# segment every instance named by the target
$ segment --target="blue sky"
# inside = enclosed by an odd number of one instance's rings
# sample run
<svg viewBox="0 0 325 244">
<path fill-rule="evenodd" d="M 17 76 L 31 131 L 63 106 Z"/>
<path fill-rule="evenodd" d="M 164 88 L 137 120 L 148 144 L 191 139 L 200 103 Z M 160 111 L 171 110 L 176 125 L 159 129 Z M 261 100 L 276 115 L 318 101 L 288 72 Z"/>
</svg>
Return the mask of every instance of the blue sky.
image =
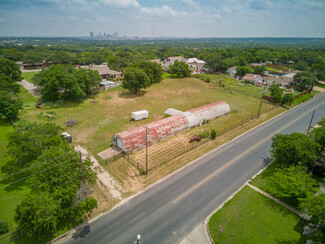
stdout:
<svg viewBox="0 0 325 244">
<path fill-rule="evenodd" d="M 120 35 L 133 36 L 141 36 L 208 37 L 325 37 L 325 0 L 185 0 L 48 0 L 0 0 L 0 36 L 89 36 L 90 30 L 96 34 L 105 32 L 111 34 L 116 31 Z"/>
</svg>

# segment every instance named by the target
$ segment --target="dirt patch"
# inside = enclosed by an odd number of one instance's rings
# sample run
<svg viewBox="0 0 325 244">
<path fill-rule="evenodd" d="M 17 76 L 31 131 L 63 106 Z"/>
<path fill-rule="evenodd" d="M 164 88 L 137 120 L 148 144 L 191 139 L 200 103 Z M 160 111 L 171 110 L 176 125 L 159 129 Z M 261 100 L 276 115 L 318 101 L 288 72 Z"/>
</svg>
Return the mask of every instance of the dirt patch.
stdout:
<svg viewBox="0 0 325 244">
<path fill-rule="evenodd" d="M 172 90 L 169 92 L 170 94 L 181 95 L 185 93 L 198 93 L 202 90 L 198 88 L 181 88 L 183 89 L 173 90 Z"/>
<path fill-rule="evenodd" d="M 94 137 L 93 136 L 97 130 L 99 128 L 96 126 L 94 127 L 87 128 L 87 130 L 83 130 L 83 131 L 78 133 L 75 137 L 76 137 L 76 141 L 79 142 L 85 143 L 89 142 L 90 139 Z"/>
<path fill-rule="evenodd" d="M 313 90 L 321 92 L 324 92 L 325 90 L 324 88 L 316 86 L 315 87 L 314 85 Z"/>
</svg>

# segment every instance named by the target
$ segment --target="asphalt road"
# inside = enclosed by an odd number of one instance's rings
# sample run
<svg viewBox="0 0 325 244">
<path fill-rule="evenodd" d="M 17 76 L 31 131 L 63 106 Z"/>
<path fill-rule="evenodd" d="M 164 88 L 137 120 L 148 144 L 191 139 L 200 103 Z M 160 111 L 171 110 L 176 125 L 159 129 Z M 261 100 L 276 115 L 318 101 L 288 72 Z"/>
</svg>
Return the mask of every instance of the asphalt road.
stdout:
<svg viewBox="0 0 325 244">
<path fill-rule="evenodd" d="M 200 223 L 218 206 L 244 184 L 247 180 L 258 172 L 264 166 L 270 162 L 269 155 L 272 136 L 277 133 L 285 134 L 293 132 L 305 132 L 308 127 L 314 109 L 316 109 L 313 124 L 325 116 L 325 92 L 315 98 L 262 125 L 203 157 L 187 167 L 157 184 L 106 214 L 102 216 L 75 234 L 65 243 L 114 243 L 121 244 L 126 243 L 130 244 L 135 241 L 137 234 L 142 234 L 141 243 L 178 243 Z"/>
</svg>

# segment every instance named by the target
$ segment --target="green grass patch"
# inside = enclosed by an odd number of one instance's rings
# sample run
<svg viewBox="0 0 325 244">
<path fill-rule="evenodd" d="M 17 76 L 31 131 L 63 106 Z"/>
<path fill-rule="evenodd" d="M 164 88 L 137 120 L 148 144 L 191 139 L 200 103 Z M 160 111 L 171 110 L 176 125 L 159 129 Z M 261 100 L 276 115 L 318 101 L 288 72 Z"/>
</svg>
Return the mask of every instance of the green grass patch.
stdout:
<svg viewBox="0 0 325 244">
<path fill-rule="evenodd" d="M 323 83 L 319 83 L 315 85 L 318 87 L 320 87 L 325 89 L 325 84 Z"/>
<path fill-rule="evenodd" d="M 32 79 L 34 75 L 39 73 L 41 71 L 35 71 L 33 72 L 23 72 L 21 76 L 28 81 L 32 83 Z"/>
<path fill-rule="evenodd" d="M 291 106 L 293 107 L 298 105 L 309 100 L 309 99 L 313 98 L 313 94 L 312 93 L 308 93 L 306 94 L 305 94 L 301 96 L 294 99 L 292 104 Z"/>
<path fill-rule="evenodd" d="M 177 75 L 175 74 L 169 74 L 171 73 L 164 72 L 162 76 L 163 79 L 170 78 L 177 78 Z"/>
<path fill-rule="evenodd" d="M 25 88 L 21 86 L 20 89 L 19 97 L 21 98 L 23 102 L 23 106 L 24 108 L 28 108 L 35 107 L 35 104 L 38 99 L 28 92 Z"/>
<path fill-rule="evenodd" d="M 298 216 L 272 200 L 253 190 L 246 186 L 235 197 L 225 204 L 223 208 L 214 214 L 209 221 L 209 230 L 212 238 L 215 243 L 298 243 L 304 243 L 305 238 L 302 234 L 302 229 L 304 221 Z M 221 236 L 219 224 L 224 227 L 224 231 Z"/>
<path fill-rule="evenodd" d="M 0 219 L 6 221 L 9 225 L 9 232 L 14 231 L 17 227 L 17 226 L 14 220 L 15 207 L 19 204 L 24 197 L 30 190 L 25 186 L 24 187 L 24 182 L 18 182 L 14 184 L 9 185 L 8 182 L 4 182 L 1 178 L 7 175 L 0 170 Z M 0 119 L 0 168 L 8 162 L 12 158 L 7 155 L 7 148 L 8 140 L 7 135 L 15 130 L 14 129 L 10 122 L 4 119 Z M 10 180 L 15 180 L 13 179 L 7 178 Z"/>
</svg>

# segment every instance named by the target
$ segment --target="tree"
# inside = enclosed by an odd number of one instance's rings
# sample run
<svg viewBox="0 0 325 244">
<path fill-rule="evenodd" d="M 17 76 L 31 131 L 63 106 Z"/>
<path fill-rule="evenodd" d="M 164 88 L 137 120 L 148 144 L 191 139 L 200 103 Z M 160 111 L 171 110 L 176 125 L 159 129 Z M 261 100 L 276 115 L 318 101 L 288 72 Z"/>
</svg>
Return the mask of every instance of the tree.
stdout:
<svg viewBox="0 0 325 244">
<path fill-rule="evenodd" d="M 89 212 L 97 207 L 97 202 L 94 198 L 87 196 L 91 191 L 86 191 L 86 195 L 81 196 L 78 193 L 79 189 L 94 183 L 96 175 L 91 169 L 92 163 L 88 158 L 84 159 L 81 167 L 79 154 L 65 142 L 63 138 L 57 134 L 59 128 L 53 124 L 41 124 L 26 122 L 16 126 L 16 131 L 9 139 L 10 146 L 9 151 L 17 161 L 17 160 L 24 156 L 25 161 L 22 166 L 25 170 L 18 174 L 21 180 L 21 174 L 27 174 L 26 185 L 31 189 L 31 193 L 17 206 L 15 220 L 20 228 L 29 230 L 29 235 L 38 235 L 56 232 L 60 223 L 65 222 L 69 219 L 81 219 L 85 212 Z M 27 150 L 35 150 L 28 153 L 24 151 L 25 155 L 17 155 L 18 149 L 22 147 Z M 17 142 L 17 140 L 25 138 L 25 142 Z M 40 136 L 34 135 L 36 128 Z M 82 184 L 84 179 L 87 184 Z"/>
<path fill-rule="evenodd" d="M 4 91 L 9 93 L 18 94 L 20 91 L 20 85 L 15 81 L 14 81 L 8 77 L 8 76 L 4 74 L 0 74 L 0 91 Z"/>
<path fill-rule="evenodd" d="M 264 74 L 266 70 L 266 66 L 264 65 L 260 66 L 256 66 L 254 70 L 254 73 L 262 75 L 264 75 Z"/>
<path fill-rule="evenodd" d="M 266 185 L 269 193 L 274 196 L 284 198 L 293 199 L 297 204 L 300 199 L 307 197 L 309 193 L 314 193 L 318 190 L 319 184 L 316 180 L 311 177 L 307 172 L 307 167 L 299 163 L 297 165 L 293 165 L 283 166 L 279 169 L 272 175 L 266 178 Z"/>
<path fill-rule="evenodd" d="M 134 68 L 130 67 L 125 70 L 123 84 L 122 82 L 122 87 L 136 94 L 139 94 L 141 89 L 148 88 L 146 87 L 150 86 L 150 79 L 147 74 L 143 70 L 138 68 Z"/>
<path fill-rule="evenodd" d="M 251 66 L 247 65 L 243 66 L 241 66 L 237 67 L 237 70 L 236 75 L 240 76 L 241 77 L 245 76 L 247 73 L 252 73 L 252 69 Z"/>
<path fill-rule="evenodd" d="M 293 95 L 290 93 L 284 93 L 281 99 L 281 103 L 284 104 L 286 104 L 291 105 L 294 99 Z"/>
<path fill-rule="evenodd" d="M 31 236 L 37 234 L 53 233 L 57 231 L 57 227 L 59 222 L 58 205 L 57 206 L 58 201 L 56 201 L 51 197 L 49 193 L 40 193 L 36 194 L 31 194 L 20 203 L 16 208 L 15 220 L 20 228 L 28 230 L 28 236 Z"/>
<path fill-rule="evenodd" d="M 283 135 L 279 134 L 275 135 L 272 139 L 272 148 L 271 153 L 275 160 L 281 164 L 286 165 L 296 164 L 299 162 L 306 166 L 313 167 L 315 166 L 315 161 L 320 152 L 321 148 L 319 144 L 311 140 L 310 137 L 304 134 L 295 132 L 288 135 Z"/>
<path fill-rule="evenodd" d="M 22 120 L 15 123 L 15 131 L 9 135 L 8 139 L 9 141 L 8 146 L 8 153 L 13 159 L 1 168 L 3 172 L 9 173 L 23 169 L 30 166 L 34 160 L 36 160 L 38 156 L 40 156 L 44 150 L 64 143 L 61 136 L 58 135 L 63 129 L 59 127 L 52 123 L 45 123 L 43 124 L 35 122 L 30 122 Z"/>
<path fill-rule="evenodd" d="M 190 77 L 191 75 L 191 73 L 188 66 L 185 62 L 176 60 L 173 65 L 170 66 L 168 72 L 172 74 L 174 74 L 178 77 L 182 78 L 186 77 Z"/>
<path fill-rule="evenodd" d="M 163 70 L 160 64 L 154 62 L 148 61 L 140 61 L 133 66 L 140 69 L 142 69 L 147 74 L 150 79 L 150 84 L 157 83 L 158 83 L 162 80 Z"/>
<path fill-rule="evenodd" d="M 271 94 L 270 94 L 272 98 L 274 98 L 277 103 L 280 103 L 282 99 L 283 89 L 280 88 L 280 84 L 276 83 L 274 83 L 270 85 L 269 90 Z"/>
<path fill-rule="evenodd" d="M 322 147 L 322 150 L 325 150 L 325 128 L 323 125 L 322 127 L 316 128 L 312 130 L 311 135 L 312 139 Z"/>
<path fill-rule="evenodd" d="M 233 64 L 227 60 L 219 54 L 215 54 L 213 53 L 209 55 L 208 55 L 206 59 L 206 62 L 205 67 L 209 68 L 210 70 L 214 72 L 215 71 L 224 72 Z"/>
<path fill-rule="evenodd" d="M 13 96 L 6 92 L 2 91 L 0 91 L 0 114 L 1 114 L 7 117 L 8 119 L 13 120 L 17 119 L 19 112 L 20 109 L 22 109 L 22 103 L 21 99 L 17 98 L 14 98 Z"/>
<path fill-rule="evenodd" d="M 315 228 L 314 232 L 311 237 L 312 240 L 316 243 L 325 243 L 325 194 L 320 192 L 317 194 L 309 194 L 306 198 L 301 200 L 300 207 L 301 211 L 311 216 L 312 216 L 311 221 Z"/>
<path fill-rule="evenodd" d="M 8 49 L 4 50 L 4 58 L 15 61 L 21 61 L 23 56 L 21 52 L 18 51 L 14 48 L 10 49 Z"/>
<path fill-rule="evenodd" d="M 22 80 L 21 76 L 21 72 L 18 65 L 14 62 L 14 61 L 3 58 L 0 58 L 0 72 L 1 76 L 2 74 L 9 78 L 11 83 L 12 82 L 20 81 Z"/>
<path fill-rule="evenodd" d="M 298 70 L 305 71 L 308 69 L 308 62 L 301 60 L 299 61 L 293 65 L 294 68 Z"/>
<path fill-rule="evenodd" d="M 93 70 L 81 68 L 77 69 L 76 68 L 73 72 L 74 77 L 75 76 L 77 82 L 84 93 L 88 95 L 91 94 L 91 87 L 98 87 L 100 82 L 102 79 L 97 70 Z"/>
<path fill-rule="evenodd" d="M 325 81 L 325 62 L 321 63 L 316 63 L 311 66 L 311 72 L 316 75 L 317 79 L 320 80 Z"/>
<path fill-rule="evenodd" d="M 2 220 L 0 220 L 0 235 L 1 235 L 8 232 L 9 230 L 9 228 L 8 223 Z"/>
<path fill-rule="evenodd" d="M 75 69 L 72 65 L 65 65 L 59 64 L 57 65 L 53 65 L 46 69 L 44 69 L 33 77 L 33 82 L 37 85 L 41 87 L 40 89 L 43 99 L 49 101 L 54 101 L 62 99 L 72 100 L 76 100 L 84 98 L 86 94 L 80 87 L 79 83 L 74 75 Z"/>
<path fill-rule="evenodd" d="M 314 85 L 317 83 L 317 79 L 315 75 L 308 72 L 298 72 L 294 77 L 293 81 L 297 82 L 298 86 L 299 87 L 303 89 L 309 89 L 309 90 L 313 89 Z"/>
</svg>

